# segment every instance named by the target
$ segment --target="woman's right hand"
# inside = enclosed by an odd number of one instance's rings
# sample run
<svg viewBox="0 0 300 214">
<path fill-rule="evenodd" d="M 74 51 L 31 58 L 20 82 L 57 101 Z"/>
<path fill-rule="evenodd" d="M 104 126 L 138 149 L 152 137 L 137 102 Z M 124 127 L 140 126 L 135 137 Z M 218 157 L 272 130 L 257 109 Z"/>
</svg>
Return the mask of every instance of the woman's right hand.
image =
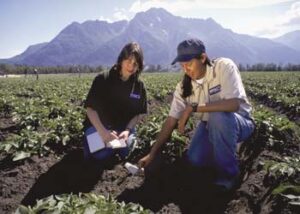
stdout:
<svg viewBox="0 0 300 214">
<path fill-rule="evenodd" d="M 118 139 L 117 132 L 114 131 L 106 130 L 106 132 L 105 132 L 103 137 L 104 143 L 107 143 L 115 139 Z"/>
<path fill-rule="evenodd" d="M 145 156 L 138 161 L 138 167 L 141 168 L 147 167 L 152 161 L 154 158 L 154 157 L 150 152 L 149 154 Z"/>
</svg>

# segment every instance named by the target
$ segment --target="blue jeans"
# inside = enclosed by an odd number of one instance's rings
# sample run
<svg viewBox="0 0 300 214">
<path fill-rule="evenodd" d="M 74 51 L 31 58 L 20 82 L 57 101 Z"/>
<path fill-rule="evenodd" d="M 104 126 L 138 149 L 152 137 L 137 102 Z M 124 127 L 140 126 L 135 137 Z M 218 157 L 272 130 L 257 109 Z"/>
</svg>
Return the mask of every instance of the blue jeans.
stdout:
<svg viewBox="0 0 300 214">
<path fill-rule="evenodd" d="M 84 153 L 84 157 L 85 159 L 89 159 L 104 160 L 112 156 L 117 153 L 118 154 L 119 154 L 122 159 L 123 159 L 128 155 L 132 144 L 134 139 L 135 139 L 135 129 L 129 136 L 128 138 L 127 147 L 118 149 L 107 148 L 109 147 L 104 148 L 99 151 L 92 153 L 90 151 L 87 143 L 87 139 L 85 135 L 84 137 L 83 146 Z M 86 130 L 93 129 L 93 131 L 95 131 L 97 130 L 93 127 L 91 127 Z"/>
<path fill-rule="evenodd" d="M 246 140 L 253 133 L 255 126 L 253 121 L 236 113 L 228 112 L 213 112 L 209 114 L 209 118 L 207 122 L 200 122 L 191 141 L 191 143 L 187 155 L 189 161 L 192 165 L 200 167 L 212 167 L 216 172 L 217 177 L 215 183 L 223 186 L 229 189 L 233 186 L 239 173 L 238 161 L 236 155 L 236 151 L 237 143 Z"/>
</svg>

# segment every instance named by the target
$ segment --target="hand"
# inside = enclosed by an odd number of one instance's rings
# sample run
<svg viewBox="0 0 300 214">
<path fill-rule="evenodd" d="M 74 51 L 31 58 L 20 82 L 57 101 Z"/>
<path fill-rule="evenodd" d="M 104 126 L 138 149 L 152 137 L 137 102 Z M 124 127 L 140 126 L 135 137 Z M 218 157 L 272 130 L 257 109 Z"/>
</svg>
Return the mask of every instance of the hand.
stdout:
<svg viewBox="0 0 300 214">
<path fill-rule="evenodd" d="M 138 161 L 138 167 L 141 168 L 147 167 L 152 161 L 154 158 L 154 156 L 153 155 L 149 153 L 149 154 L 145 156 Z"/>
<path fill-rule="evenodd" d="M 178 122 L 178 129 L 179 133 L 184 134 L 185 130 L 185 126 L 193 110 L 193 108 L 189 105 L 188 104 L 184 111 Z"/>
<path fill-rule="evenodd" d="M 118 137 L 120 138 L 118 139 L 124 139 L 127 145 L 128 141 L 128 138 L 130 133 L 129 130 L 125 130 L 121 132 Z"/>
<path fill-rule="evenodd" d="M 111 131 L 107 130 L 104 135 L 103 139 L 105 144 L 115 139 L 118 139 L 117 132 L 115 131 Z"/>
</svg>

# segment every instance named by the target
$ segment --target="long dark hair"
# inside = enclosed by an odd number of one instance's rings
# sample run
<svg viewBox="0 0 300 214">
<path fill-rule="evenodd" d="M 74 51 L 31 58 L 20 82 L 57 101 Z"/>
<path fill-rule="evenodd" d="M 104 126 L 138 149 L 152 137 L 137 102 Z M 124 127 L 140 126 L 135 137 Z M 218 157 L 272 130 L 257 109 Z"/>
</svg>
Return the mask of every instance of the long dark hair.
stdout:
<svg viewBox="0 0 300 214">
<path fill-rule="evenodd" d="M 192 95 L 193 91 L 192 93 L 192 89 L 191 78 L 186 74 L 185 74 L 182 81 L 182 91 L 183 89 L 182 97 L 185 98 L 191 95 Z M 206 65 L 212 66 L 212 64 L 209 58 L 207 56 L 206 59 L 204 63 Z M 196 57 L 196 59 L 200 60 L 200 57 Z"/>
<path fill-rule="evenodd" d="M 134 56 L 137 62 L 138 66 L 136 73 L 130 77 L 137 79 L 144 68 L 143 59 L 144 61 L 143 52 L 139 44 L 135 42 L 130 42 L 124 46 L 119 55 L 116 63 L 113 67 L 114 72 L 118 72 L 116 74 L 120 77 L 121 74 L 120 74 L 122 63 L 122 61 L 127 59 L 131 57 L 132 56 Z"/>
</svg>

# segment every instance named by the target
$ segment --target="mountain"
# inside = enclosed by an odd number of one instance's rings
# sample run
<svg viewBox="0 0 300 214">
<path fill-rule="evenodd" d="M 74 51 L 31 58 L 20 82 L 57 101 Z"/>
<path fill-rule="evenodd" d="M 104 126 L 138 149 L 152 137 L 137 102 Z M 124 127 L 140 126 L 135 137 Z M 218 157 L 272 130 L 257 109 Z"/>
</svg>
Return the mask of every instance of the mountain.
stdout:
<svg viewBox="0 0 300 214">
<path fill-rule="evenodd" d="M 283 44 L 298 51 L 300 51 L 300 45 L 299 41 L 300 35 L 300 30 L 297 30 L 283 35 L 277 38 L 273 39 L 273 41 Z"/>
<path fill-rule="evenodd" d="M 154 64 L 169 65 L 175 56 L 178 43 L 187 38 L 198 37 L 206 44 L 207 52 L 210 58 L 221 57 L 228 57 L 233 59 L 237 63 L 248 64 L 252 64 L 261 62 L 266 63 L 299 63 L 300 55 L 300 49 L 295 49 L 293 43 L 298 44 L 291 38 L 289 44 L 277 41 L 240 34 L 235 33 L 229 29 L 225 29 L 211 18 L 205 19 L 186 18 L 175 16 L 163 9 L 159 8 L 152 8 L 145 12 L 137 13 L 133 19 L 129 21 L 121 21 L 110 23 L 103 21 L 87 21 L 81 24 L 76 22 L 72 23 L 60 32 L 52 41 L 36 46 L 32 46 L 23 53 L 6 61 L 13 63 L 35 65 L 62 65 L 85 64 L 94 66 L 101 65 L 111 65 L 115 62 L 122 47 L 127 43 L 131 41 L 136 41 L 142 46 L 144 53 L 145 64 Z"/>
<path fill-rule="evenodd" d="M 40 49 L 47 45 L 48 44 L 46 41 L 45 43 L 41 43 L 34 45 L 29 46 L 24 52 L 19 55 L 16 56 L 9 59 L 0 59 L 0 63 L 12 63 L 17 64 L 21 62 L 27 57 L 36 52 Z"/>
<path fill-rule="evenodd" d="M 26 50 L 25 52 L 21 54 L 23 58 L 16 57 L 12 58 L 12 62 L 20 64 L 39 65 L 68 65 L 79 64 L 80 59 L 85 57 L 87 53 L 94 52 L 97 48 L 122 32 L 127 24 L 127 21 L 121 21 L 111 24 L 107 22 L 103 21 L 88 21 L 81 24 L 75 22 L 71 24 L 64 29 L 50 42 L 45 44 L 34 52 Z"/>
</svg>

